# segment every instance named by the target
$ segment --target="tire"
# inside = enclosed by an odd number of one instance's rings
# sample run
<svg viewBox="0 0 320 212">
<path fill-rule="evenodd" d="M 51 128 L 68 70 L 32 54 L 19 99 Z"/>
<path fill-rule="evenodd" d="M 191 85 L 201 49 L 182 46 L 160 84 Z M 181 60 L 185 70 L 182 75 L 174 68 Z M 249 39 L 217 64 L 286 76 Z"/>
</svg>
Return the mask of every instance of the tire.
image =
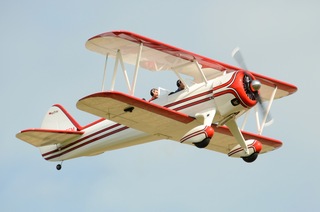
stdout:
<svg viewBox="0 0 320 212">
<path fill-rule="evenodd" d="M 211 138 L 206 138 L 200 142 L 194 143 L 193 143 L 196 147 L 200 148 L 204 148 L 207 147 L 210 142 Z"/>
<path fill-rule="evenodd" d="M 250 163 L 254 162 L 257 158 L 259 154 L 260 153 L 254 153 L 251 155 L 246 157 L 242 157 L 242 158 L 245 162 Z"/>
</svg>

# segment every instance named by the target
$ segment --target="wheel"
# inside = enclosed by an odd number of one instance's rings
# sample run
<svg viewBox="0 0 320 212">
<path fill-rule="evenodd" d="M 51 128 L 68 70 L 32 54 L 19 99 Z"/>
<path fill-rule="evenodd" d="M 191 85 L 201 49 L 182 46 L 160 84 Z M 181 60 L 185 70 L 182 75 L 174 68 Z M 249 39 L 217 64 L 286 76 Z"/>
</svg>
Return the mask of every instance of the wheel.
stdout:
<svg viewBox="0 0 320 212">
<path fill-rule="evenodd" d="M 250 163 L 254 162 L 257 158 L 259 153 L 254 153 L 251 155 L 246 157 L 242 157 L 242 158 L 245 162 Z"/>
<path fill-rule="evenodd" d="M 211 138 L 206 138 L 200 142 L 193 143 L 196 147 L 200 148 L 204 148 L 207 147 L 210 142 Z"/>
<path fill-rule="evenodd" d="M 57 170 L 61 170 L 62 166 L 61 164 L 57 164 L 56 168 Z"/>
</svg>

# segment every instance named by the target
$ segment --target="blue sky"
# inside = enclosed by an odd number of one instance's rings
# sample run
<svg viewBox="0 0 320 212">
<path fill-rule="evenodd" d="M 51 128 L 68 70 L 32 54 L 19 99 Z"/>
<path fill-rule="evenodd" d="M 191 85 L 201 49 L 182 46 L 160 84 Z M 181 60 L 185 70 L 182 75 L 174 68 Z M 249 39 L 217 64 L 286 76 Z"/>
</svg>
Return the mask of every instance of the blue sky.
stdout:
<svg viewBox="0 0 320 212">
<path fill-rule="evenodd" d="M 30 1 L 5 1 L 0 6 L 1 48 L 0 79 L 2 103 L 0 107 L 2 113 L 0 151 L 1 211 L 198 211 L 314 211 L 320 208 L 320 176 L 318 151 L 319 145 L 317 128 L 319 116 L 317 92 L 320 88 L 318 81 L 319 76 L 318 63 L 320 43 L 319 13 L 320 3 L 314 0 L 300 1 L 206 0 L 176 2 L 167 0 L 157 1 L 60 1 Z M 56 164 L 44 160 L 37 149 L 15 138 L 15 134 L 22 129 L 40 127 L 43 116 L 52 104 L 61 103 L 83 126 L 97 118 L 76 109 L 77 100 L 91 93 L 100 91 L 104 58 L 85 49 L 84 44 L 88 38 L 100 33 L 120 29 L 128 30 L 229 64 L 236 65 L 230 53 L 235 47 L 240 46 L 249 70 L 294 84 L 300 89 L 294 95 L 275 101 L 272 110 L 275 123 L 264 130 L 264 135 L 283 140 L 284 146 L 278 150 L 261 156 L 251 165 L 215 152 L 201 150 L 169 141 L 161 141 L 105 153 L 98 156 L 81 158 L 65 161 L 61 172 L 55 169 Z M 175 89 L 175 80 L 160 76 L 147 75 L 140 78 L 141 82 L 157 83 L 161 86 Z M 149 87 L 137 90 L 137 96 L 148 97 Z"/>
</svg>

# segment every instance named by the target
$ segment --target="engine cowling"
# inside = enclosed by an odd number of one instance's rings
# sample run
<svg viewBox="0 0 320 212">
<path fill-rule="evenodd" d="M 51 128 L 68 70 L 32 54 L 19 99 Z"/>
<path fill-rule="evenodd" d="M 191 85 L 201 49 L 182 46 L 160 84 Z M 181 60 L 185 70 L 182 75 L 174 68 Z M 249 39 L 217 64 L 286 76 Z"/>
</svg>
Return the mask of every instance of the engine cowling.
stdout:
<svg viewBox="0 0 320 212">
<path fill-rule="evenodd" d="M 237 71 L 226 75 L 221 78 L 221 84 L 213 88 L 213 94 L 217 107 L 219 111 L 222 116 L 226 116 L 230 114 L 239 112 L 240 111 L 249 109 L 257 104 L 256 95 L 258 91 L 254 83 L 260 83 L 255 78 L 250 72 L 241 71 Z"/>
</svg>

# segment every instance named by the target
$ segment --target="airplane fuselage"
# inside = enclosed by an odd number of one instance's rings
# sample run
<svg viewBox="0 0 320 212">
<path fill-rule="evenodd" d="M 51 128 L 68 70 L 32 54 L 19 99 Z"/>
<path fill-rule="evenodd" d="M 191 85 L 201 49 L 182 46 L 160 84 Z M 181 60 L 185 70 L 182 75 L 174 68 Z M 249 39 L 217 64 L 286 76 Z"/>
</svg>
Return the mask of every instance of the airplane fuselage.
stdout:
<svg viewBox="0 0 320 212">
<path fill-rule="evenodd" d="M 161 92 L 159 98 L 154 100 L 153 103 L 161 105 L 167 108 L 187 114 L 193 118 L 199 112 L 214 108 L 216 109 L 216 113 L 212 123 L 219 122 L 231 114 L 237 114 L 246 110 L 251 107 L 250 102 L 247 97 L 243 94 L 242 81 L 242 72 L 233 72 L 221 76 L 209 81 L 205 84 L 195 84 L 186 89 L 170 95 Z M 66 145 L 58 144 L 45 146 L 40 148 L 42 155 L 46 160 L 53 161 L 62 161 L 73 158 L 84 156 L 91 156 L 100 154 L 106 151 L 113 150 L 125 147 L 162 139 L 165 139 L 158 135 L 153 135 L 137 130 L 128 127 L 105 119 L 101 119 L 92 124 L 82 129 L 83 133 L 80 137 L 66 143 Z"/>
</svg>

